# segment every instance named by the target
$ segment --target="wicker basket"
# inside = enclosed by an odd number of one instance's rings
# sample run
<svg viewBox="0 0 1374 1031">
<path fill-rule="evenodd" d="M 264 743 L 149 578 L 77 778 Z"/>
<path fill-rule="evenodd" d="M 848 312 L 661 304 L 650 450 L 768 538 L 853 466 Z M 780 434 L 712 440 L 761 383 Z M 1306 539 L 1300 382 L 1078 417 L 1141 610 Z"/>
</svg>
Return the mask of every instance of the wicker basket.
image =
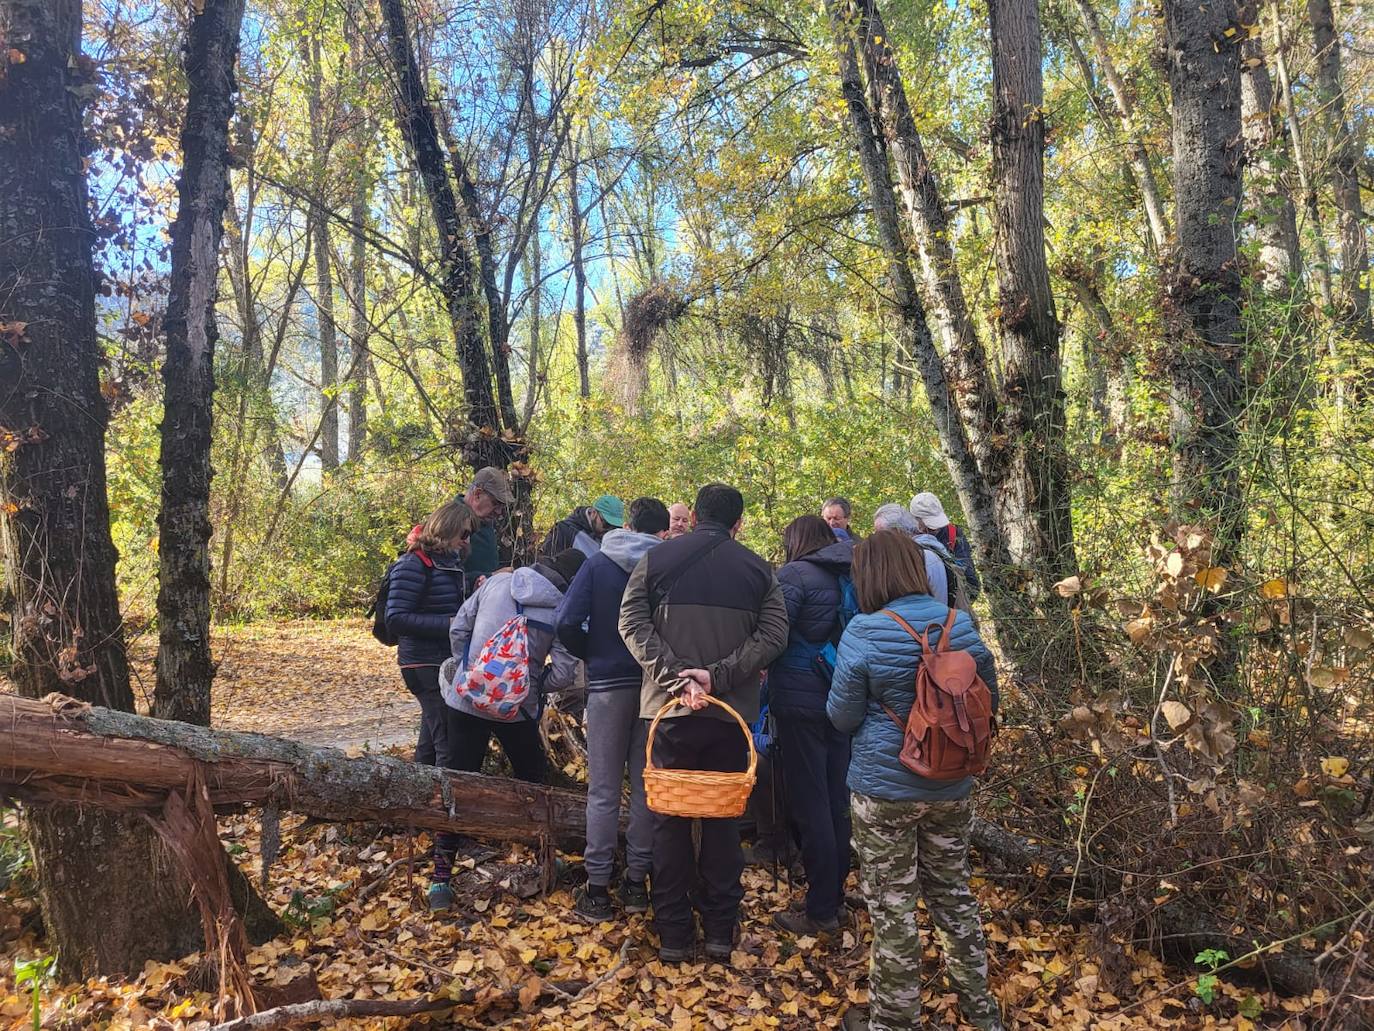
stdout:
<svg viewBox="0 0 1374 1031">
<path fill-rule="evenodd" d="M 649 728 L 646 746 L 646 763 L 643 775 L 648 807 L 659 814 L 684 817 L 729 818 L 739 817 L 744 813 L 755 782 L 757 755 L 750 730 L 736 710 L 727 703 L 710 695 L 705 695 L 707 701 L 722 708 L 736 720 L 747 742 L 749 757 L 747 769 L 742 772 L 722 772 L 666 769 L 655 767 L 653 760 L 653 743 L 659 723 L 668 711 L 680 703 L 672 699 L 658 711 Z"/>
</svg>

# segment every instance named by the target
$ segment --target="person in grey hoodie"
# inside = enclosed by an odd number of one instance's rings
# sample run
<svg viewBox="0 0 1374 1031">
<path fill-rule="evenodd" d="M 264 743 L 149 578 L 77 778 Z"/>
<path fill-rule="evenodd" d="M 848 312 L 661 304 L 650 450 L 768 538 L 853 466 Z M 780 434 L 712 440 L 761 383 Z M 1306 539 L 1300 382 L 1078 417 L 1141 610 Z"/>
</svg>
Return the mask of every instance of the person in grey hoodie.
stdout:
<svg viewBox="0 0 1374 1031">
<path fill-rule="evenodd" d="M 966 612 L 972 611 L 964 579 L 956 558 L 940 540 L 920 527 L 917 520 L 906 507 L 896 503 L 888 503 L 879 507 L 874 514 L 874 531 L 887 529 L 898 530 L 908 535 L 921 547 L 931 596 L 941 603 Z"/>
<path fill-rule="evenodd" d="M 601 550 L 585 562 L 566 593 L 555 617 L 556 634 L 565 648 L 587 664 L 586 736 L 588 751 L 588 792 L 584 859 L 588 882 L 576 899 L 575 914 L 589 922 L 601 922 L 613 918 L 610 888 L 617 845 L 623 784 L 628 767 L 631 791 L 624 876 L 618 895 L 626 913 L 646 912 L 650 903 L 645 882 L 652 865 L 653 828 L 643 789 L 646 726 L 639 718 L 639 695 L 643 672 L 620 637 L 618 626 L 622 598 L 630 573 L 645 554 L 666 537 L 671 520 L 665 504 L 656 498 L 641 497 L 629 503 L 627 528 L 609 530 L 601 540 Z"/>
<path fill-rule="evenodd" d="M 539 731 L 545 693 L 567 689 L 574 680 L 577 661 L 554 637 L 554 614 L 570 581 L 575 577 L 585 558 L 581 552 L 569 549 L 530 567 L 498 570 L 489 575 L 453 617 L 449 634 L 452 655 L 440 668 L 440 686 L 447 709 L 447 751 L 440 765 L 452 770 L 479 772 L 493 734 L 497 737 L 519 780 L 541 783 L 546 779 L 547 761 Z M 515 721 L 502 722 L 481 716 L 464 697 L 453 690 L 453 685 L 466 677 L 470 662 L 476 660 L 484 645 L 514 617 L 522 613 L 526 616 L 530 690 Z M 431 910 L 445 910 L 453 903 L 448 883 L 457 835 L 439 834 L 436 839 L 434 877 L 428 894 Z"/>
</svg>

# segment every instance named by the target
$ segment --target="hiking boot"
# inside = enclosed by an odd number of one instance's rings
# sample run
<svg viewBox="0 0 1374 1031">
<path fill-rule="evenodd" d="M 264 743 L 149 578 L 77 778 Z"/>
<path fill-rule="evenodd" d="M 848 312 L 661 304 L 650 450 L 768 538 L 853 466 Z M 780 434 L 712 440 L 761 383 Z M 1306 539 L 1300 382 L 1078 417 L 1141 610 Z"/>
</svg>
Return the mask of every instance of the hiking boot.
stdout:
<svg viewBox="0 0 1374 1031">
<path fill-rule="evenodd" d="M 838 916 L 832 917 L 827 920 L 815 920 L 804 912 L 789 910 L 773 915 L 772 922 L 774 927 L 797 936 L 816 935 L 822 933 L 830 933 L 839 929 L 840 923 Z"/>
<path fill-rule="evenodd" d="M 427 902 L 429 911 L 433 913 L 446 912 L 452 908 L 454 901 L 454 894 L 448 882 L 436 882 L 431 884 L 427 892 Z"/>
<path fill-rule="evenodd" d="M 866 1008 L 852 1006 L 845 1012 L 842 1022 L 843 1031 L 869 1031 L 869 1014 Z"/>
<path fill-rule="evenodd" d="M 705 942 L 705 953 L 709 960 L 729 964 L 733 948 L 733 938 L 714 938 L 708 937 Z"/>
<path fill-rule="evenodd" d="M 638 914 L 647 912 L 650 907 L 650 896 L 645 880 L 633 881 L 627 877 L 622 882 L 619 892 L 619 897 L 622 908 L 628 914 Z"/>
<path fill-rule="evenodd" d="M 576 893 L 574 911 L 577 917 L 590 923 L 598 923 L 611 921 L 614 915 L 611 898 L 606 887 L 589 884 Z"/>
<path fill-rule="evenodd" d="M 677 946 L 664 944 L 659 947 L 658 954 L 661 962 L 671 964 L 680 964 L 689 961 L 692 957 L 692 949 L 690 945 Z"/>
</svg>

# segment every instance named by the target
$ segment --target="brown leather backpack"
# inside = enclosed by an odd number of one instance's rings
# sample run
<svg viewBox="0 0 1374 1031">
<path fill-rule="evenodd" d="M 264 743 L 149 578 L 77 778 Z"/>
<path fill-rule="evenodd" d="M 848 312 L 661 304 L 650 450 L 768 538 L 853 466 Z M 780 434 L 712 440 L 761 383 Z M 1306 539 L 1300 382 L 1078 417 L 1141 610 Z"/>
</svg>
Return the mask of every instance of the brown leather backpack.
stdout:
<svg viewBox="0 0 1374 1031">
<path fill-rule="evenodd" d="M 898 623 L 921 645 L 921 657 L 915 676 L 915 700 L 905 724 L 887 705 L 882 707 L 904 735 L 900 762 L 918 776 L 937 781 L 951 781 L 985 772 L 994 727 L 993 702 L 990 690 L 978 674 L 975 659 L 969 651 L 949 647 L 957 612 L 951 608 L 935 646 L 929 643 L 929 631 L 940 624 L 931 623 L 920 635 L 898 613 L 884 608 L 883 613 Z"/>
</svg>

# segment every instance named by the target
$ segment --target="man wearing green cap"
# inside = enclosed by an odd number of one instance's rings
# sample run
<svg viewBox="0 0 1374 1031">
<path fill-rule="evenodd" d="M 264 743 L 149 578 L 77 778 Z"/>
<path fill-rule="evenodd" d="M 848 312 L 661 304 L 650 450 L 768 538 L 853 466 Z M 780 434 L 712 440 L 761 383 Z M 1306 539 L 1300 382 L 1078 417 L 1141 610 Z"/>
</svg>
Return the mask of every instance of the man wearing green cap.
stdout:
<svg viewBox="0 0 1374 1031">
<path fill-rule="evenodd" d="M 609 495 L 601 495 L 589 506 L 576 509 L 567 517 L 554 524 L 540 546 L 539 553 L 540 557 L 551 557 L 566 549 L 575 548 L 589 557 L 599 551 L 601 539 L 609 529 L 624 527 L 624 507 L 620 498 Z"/>
</svg>

